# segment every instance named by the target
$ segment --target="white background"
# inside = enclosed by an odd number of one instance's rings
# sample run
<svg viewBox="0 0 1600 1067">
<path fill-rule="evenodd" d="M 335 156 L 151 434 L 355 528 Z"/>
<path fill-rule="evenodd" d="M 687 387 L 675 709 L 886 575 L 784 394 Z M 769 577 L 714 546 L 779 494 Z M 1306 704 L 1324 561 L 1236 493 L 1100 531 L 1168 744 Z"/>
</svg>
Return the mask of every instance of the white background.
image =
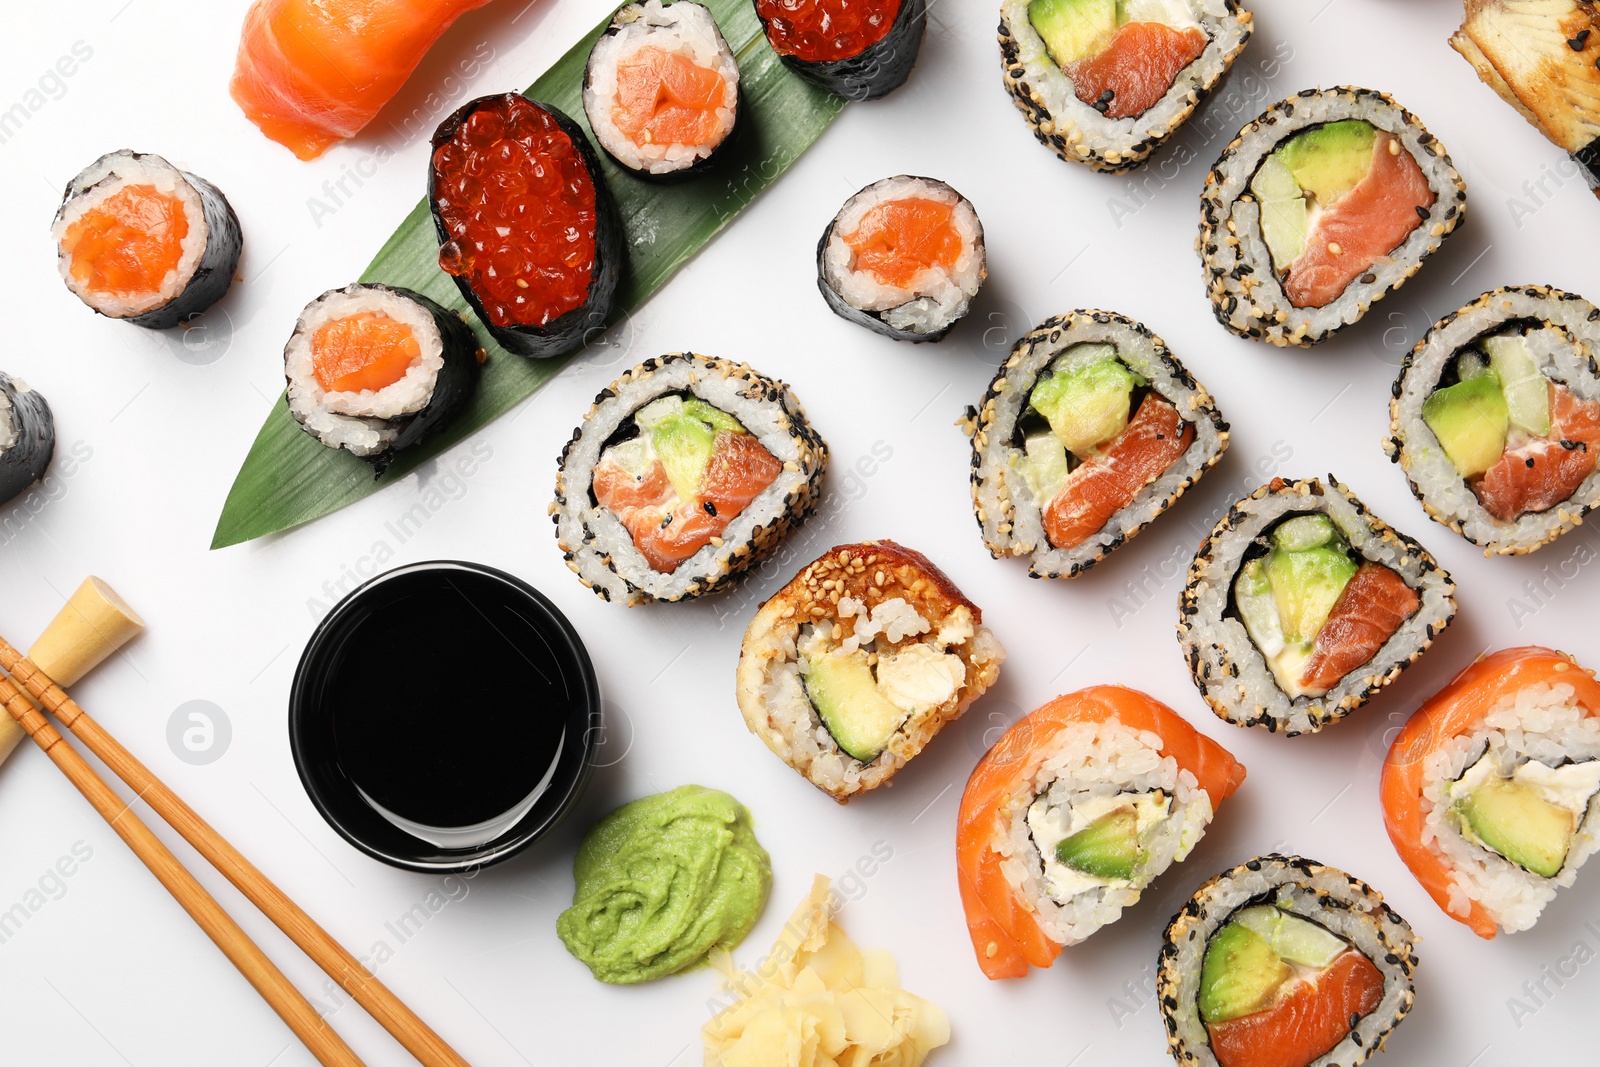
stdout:
<svg viewBox="0 0 1600 1067">
<path fill-rule="evenodd" d="M 148 619 L 150 632 L 77 688 L 78 699 L 358 955 L 389 945 L 380 975 L 474 1063 L 693 1064 L 715 981 L 704 970 L 625 990 L 598 985 L 560 946 L 553 921 L 571 897 L 570 857 L 583 827 L 621 802 L 689 781 L 727 789 L 751 807 L 776 871 L 772 903 L 737 958 L 755 963 L 818 871 L 839 878 L 881 841 L 894 852 L 842 912 L 852 937 L 896 952 L 906 986 L 949 1010 L 955 1038 L 935 1064 L 1151 1064 L 1167 1062 L 1163 1031 L 1148 993 L 1161 927 L 1186 894 L 1211 873 L 1277 846 L 1347 869 L 1380 888 L 1423 938 L 1416 1010 L 1392 1040 L 1386 1063 L 1494 1067 L 1538 1053 L 1569 1063 L 1590 1045 L 1600 932 L 1600 875 L 1562 894 L 1534 931 L 1484 944 L 1433 905 L 1394 854 L 1382 828 L 1376 781 L 1386 740 L 1420 701 L 1486 647 L 1549 642 L 1598 665 L 1588 527 L 1527 559 L 1487 559 L 1424 515 L 1380 449 L 1397 362 L 1429 322 L 1497 285 L 1543 281 L 1600 298 L 1593 251 L 1600 207 L 1554 149 L 1487 90 L 1445 42 L 1461 16 L 1453 0 L 1256 0 L 1258 31 L 1221 96 L 1149 166 L 1120 179 L 1062 163 L 1035 142 L 1001 87 L 994 0 L 939 0 L 913 79 L 886 101 L 851 107 L 805 158 L 637 315 L 616 346 L 585 356 L 517 410 L 418 475 L 307 528 L 216 553 L 207 548 L 226 490 L 281 384 L 280 348 L 304 302 L 354 278 L 422 191 L 425 142 L 398 127 L 463 60 L 492 51 L 493 61 L 446 101 L 524 86 L 606 12 L 609 0 L 505 0 L 461 20 L 369 133 L 307 165 L 260 137 L 226 95 L 244 1 L 84 0 L 32 10 L 0 36 L 0 108 L 23 102 L 29 118 L 0 148 L 7 370 L 41 389 L 55 408 L 60 455 L 88 455 L 31 503 L 0 512 L 0 633 L 25 647 L 87 572 L 107 577 Z M 840 808 L 784 766 L 742 727 L 732 678 L 742 626 L 781 576 L 706 603 L 627 610 L 600 602 L 565 570 L 546 516 L 557 452 L 597 390 L 639 358 L 684 348 L 745 360 L 792 383 L 835 454 L 829 505 L 785 552 L 781 579 L 834 542 L 890 536 L 929 553 L 981 607 L 1011 654 L 998 688 L 883 790 Z M 611 717 L 606 762 L 567 825 L 520 857 L 461 885 L 390 869 L 355 852 L 321 821 L 299 786 L 286 742 L 286 697 L 297 658 L 318 616 L 380 554 L 397 563 L 452 556 L 506 568 L 549 594 L 590 642 Z M 1172 704 L 1249 765 L 1249 779 L 1198 849 L 1122 920 L 1028 979 L 991 984 L 974 965 L 953 871 L 953 821 L 965 776 L 998 729 L 1053 695 L 1103 681 L 1133 684 Z M 1461 583 L 1459 619 L 1394 689 L 1323 735 L 1293 740 L 1235 729 L 1210 715 L 1189 680 L 1173 635 L 1181 569 L 1213 516 L 1269 473 L 1306 477 L 1331 471 L 1440 558 Z M 1290 354 L 1231 337 L 1212 320 L 1192 246 L 1204 173 L 1238 126 L 1290 91 L 1343 83 L 1390 90 L 1447 145 L 1470 186 L 1468 222 L 1412 283 L 1330 344 Z M 6 1064 L 299 1066 L 313 1060 L 44 757 L 28 745 L 0 771 L 0 910 L 22 900 L 78 841 L 93 853 L 0 951 L 0 1057 Z M 1235 429 L 1226 460 L 1155 526 L 1082 580 L 1046 584 L 986 555 L 968 507 L 966 440 L 951 424 L 980 394 L 1019 328 L 1074 307 L 1112 308 L 1149 323 L 1213 392 Z M 225 189 L 245 227 L 242 276 L 200 336 L 154 334 L 90 315 L 57 280 L 48 223 L 66 179 L 99 154 L 122 146 L 160 153 Z M 813 285 L 814 240 L 850 192 L 898 171 L 941 176 L 972 198 L 987 229 L 991 277 L 971 317 L 939 346 L 900 346 L 832 317 Z M 213 701 L 231 722 L 231 746 L 209 766 L 185 763 L 167 742 L 168 719 L 189 700 Z M 320 990 L 323 977 L 211 870 L 199 873 L 305 991 Z M 411 1061 L 353 1004 L 331 1018 L 369 1063 Z M 404 945 L 385 926 L 436 890 L 456 898 Z M 444 503 L 403 543 L 386 525 L 426 499 Z M 73 75 L 27 95 L 78 41 L 93 53 Z M 1561 966 L 1575 976 L 1536 1003 L 1520 987 Z M 364 179 L 335 204 L 322 187 L 353 171 Z M 849 472 L 876 448 L 893 452 L 870 476 Z M 475 447 L 489 456 L 464 480 L 456 464 Z"/>
</svg>

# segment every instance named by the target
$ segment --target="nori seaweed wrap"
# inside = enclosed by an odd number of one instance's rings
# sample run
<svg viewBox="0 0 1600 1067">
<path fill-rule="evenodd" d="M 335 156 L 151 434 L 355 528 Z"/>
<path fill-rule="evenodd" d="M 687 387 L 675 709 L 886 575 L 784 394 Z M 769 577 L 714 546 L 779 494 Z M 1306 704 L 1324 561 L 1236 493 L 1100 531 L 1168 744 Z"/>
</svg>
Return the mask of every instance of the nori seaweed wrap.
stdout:
<svg viewBox="0 0 1600 1067">
<path fill-rule="evenodd" d="M 919 53 L 926 24 L 926 0 L 803 0 L 798 4 L 780 4 L 775 0 L 753 0 L 768 41 L 783 63 L 813 83 L 848 100 L 859 101 L 881 98 L 907 81 Z M 848 6 L 869 12 L 853 30 L 839 33 L 821 27 L 832 22 Z M 883 25 L 884 8 L 896 9 L 886 29 Z"/>
<path fill-rule="evenodd" d="M 24 382 L 0 372 L 0 505 L 7 503 L 44 476 L 53 455 L 55 443 L 55 432 L 51 410 L 43 395 L 33 390 Z"/>
</svg>

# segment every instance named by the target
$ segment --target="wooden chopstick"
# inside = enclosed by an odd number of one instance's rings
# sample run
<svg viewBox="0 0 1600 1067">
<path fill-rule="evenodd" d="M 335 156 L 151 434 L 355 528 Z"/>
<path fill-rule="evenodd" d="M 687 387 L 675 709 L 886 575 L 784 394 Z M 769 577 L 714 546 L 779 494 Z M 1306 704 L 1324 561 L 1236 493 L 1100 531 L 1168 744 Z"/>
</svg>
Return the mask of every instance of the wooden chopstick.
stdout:
<svg viewBox="0 0 1600 1067">
<path fill-rule="evenodd" d="M 425 1067 L 469 1067 L 468 1063 L 376 977 L 77 704 L 38 667 L 0 637 L 0 668 L 4 669 L 96 755 L 350 995 Z"/>
<path fill-rule="evenodd" d="M 0 676 L 0 703 L 53 761 L 274 1010 L 324 1067 L 362 1067 L 362 1062 L 210 894 L 52 726 L 9 679 Z"/>
</svg>

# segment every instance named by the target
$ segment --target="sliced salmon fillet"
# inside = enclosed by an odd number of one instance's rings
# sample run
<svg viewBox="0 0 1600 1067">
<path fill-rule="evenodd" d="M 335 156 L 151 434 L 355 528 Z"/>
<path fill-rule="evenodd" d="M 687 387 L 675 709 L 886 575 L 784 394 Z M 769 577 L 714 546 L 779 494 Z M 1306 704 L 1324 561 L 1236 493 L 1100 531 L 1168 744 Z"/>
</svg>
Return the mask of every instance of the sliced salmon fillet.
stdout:
<svg viewBox="0 0 1600 1067">
<path fill-rule="evenodd" d="M 1300 682 L 1304 688 L 1326 692 L 1347 674 L 1368 662 L 1420 605 L 1418 594 L 1393 569 L 1366 561 L 1345 585 L 1322 628 L 1317 633 L 1312 656 L 1305 666 Z"/>
<path fill-rule="evenodd" d="M 593 473 L 592 486 L 597 502 L 602 506 L 616 513 L 660 503 L 666 500 L 671 491 L 671 485 L 664 466 L 658 459 L 643 475 L 635 477 L 609 456 L 604 456 L 597 465 Z"/>
<path fill-rule="evenodd" d="M 1059 732 L 1075 724 L 1117 721 L 1128 728 L 1153 732 L 1163 739 L 1163 752 L 1192 773 L 1215 809 L 1243 783 L 1246 771 L 1224 748 L 1198 732 L 1171 708 L 1136 690 L 1109 684 L 1058 697 L 1015 723 L 983 757 L 967 782 L 958 814 L 957 857 L 959 888 L 970 936 L 981 970 L 991 979 L 1025 976 L 1030 966 L 1048 967 L 1062 949 L 1041 930 L 1030 908 L 1017 898 L 1000 868 L 1001 856 L 990 845 L 1006 833 L 1010 815 L 1004 808 L 1036 754 L 1049 750 Z"/>
<path fill-rule="evenodd" d="M 721 125 L 717 112 L 725 98 L 726 82 L 716 70 L 700 66 L 686 57 L 647 45 L 631 55 L 617 68 L 618 102 L 612 113 L 612 120 L 623 134 L 638 144 L 669 144 L 702 145 L 714 138 Z"/>
<path fill-rule="evenodd" d="M 182 243 L 189 233 L 189 219 L 180 200 L 147 184 L 129 184 L 90 209 L 67 227 L 62 243 L 74 281 L 91 291 L 126 298 L 157 292 L 168 274 L 176 269 L 182 257 Z"/>
<path fill-rule="evenodd" d="M 1305 1067 L 1329 1051 L 1350 1033 L 1352 1017 L 1364 1016 L 1376 1009 L 1383 997 L 1383 977 L 1374 964 L 1359 951 L 1347 950 L 1313 980 L 1294 980 L 1273 1008 L 1223 1022 L 1207 1024 L 1212 1050 L 1221 1067 Z"/>
<path fill-rule="evenodd" d="M 923 197 L 908 197 L 880 204 L 866 212 L 855 230 L 841 237 L 856 255 L 856 269 L 874 275 L 882 284 L 909 289 L 922 271 L 934 268 L 950 269 L 956 264 L 963 247 L 963 241 L 952 221 L 955 206 Z"/>
<path fill-rule="evenodd" d="M 1157 103 L 1172 87 L 1178 74 L 1204 52 L 1209 39 L 1203 31 L 1193 27 L 1180 30 L 1155 22 L 1129 22 L 1118 29 L 1105 50 L 1097 55 L 1067 64 L 1064 70 L 1073 81 L 1078 100 L 1093 106 L 1105 103 L 1103 113 L 1112 118 L 1132 117 L 1142 114 Z"/>
<path fill-rule="evenodd" d="M 1461 736 L 1474 733 L 1489 712 L 1500 700 L 1536 683 L 1572 685 L 1575 701 L 1589 717 L 1600 715 L 1600 686 L 1593 674 L 1562 653 L 1542 647 L 1530 646 L 1502 650 L 1479 659 L 1431 698 L 1406 722 L 1388 752 L 1381 775 L 1380 792 L 1386 828 L 1397 853 L 1439 907 L 1485 939 L 1493 939 L 1499 930 L 1496 920 L 1480 903 L 1472 902 L 1466 917 L 1450 911 L 1451 870 L 1431 844 L 1424 843 L 1423 770 L 1430 755 Z"/>
<path fill-rule="evenodd" d="M 1380 130 L 1374 144 L 1373 162 L 1366 176 L 1348 193 L 1327 208 L 1308 237 L 1306 248 L 1291 266 L 1284 287 L 1291 303 L 1298 308 L 1322 307 L 1334 300 L 1357 278 L 1399 246 L 1423 221 L 1418 211 L 1431 209 L 1436 197 L 1414 157 L 1391 135 Z"/>
<path fill-rule="evenodd" d="M 316 330 L 311 340 L 313 371 L 319 384 L 326 391 L 377 391 L 397 382 L 420 356 L 421 348 L 411 327 L 380 312 L 364 312 L 359 314 L 327 322 Z"/>
<path fill-rule="evenodd" d="M 1549 384 L 1552 431 L 1549 436 L 1507 451 L 1472 487 L 1486 510 L 1500 521 L 1511 522 L 1523 514 L 1541 512 L 1566 501 L 1594 470 L 1600 457 L 1600 403 L 1581 400 L 1570 390 L 1553 382 Z"/>
<path fill-rule="evenodd" d="M 1162 475 L 1188 448 L 1194 438 L 1193 426 L 1183 421 L 1174 406 L 1153 391 L 1147 394 L 1124 431 L 1099 453 L 1076 468 L 1044 510 L 1043 523 L 1049 542 L 1059 550 L 1076 547 L 1102 528 L 1115 512 L 1128 505 L 1147 484 Z"/>
<path fill-rule="evenodd" d="M 721 431 L 717 437 L 712 459 L 703 478 L 700 491 L 702 501 L 711 505 L 717 515 L 730 522 L 749 505 L 751 501 L 775 481 L 783 466 L 753 435 Z"/>
</svg>

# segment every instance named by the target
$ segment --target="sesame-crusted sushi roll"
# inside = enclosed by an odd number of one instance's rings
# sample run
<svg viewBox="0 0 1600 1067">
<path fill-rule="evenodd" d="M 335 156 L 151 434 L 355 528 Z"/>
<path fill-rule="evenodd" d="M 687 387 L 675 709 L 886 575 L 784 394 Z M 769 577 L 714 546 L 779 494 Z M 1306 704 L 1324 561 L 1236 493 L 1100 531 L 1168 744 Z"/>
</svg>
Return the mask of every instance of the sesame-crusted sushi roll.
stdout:
<svg viewBox="0 0 1600 1067">
<path fill-rule="evenodd" d="M 1218 462 L 1228 443 L 1228 427 L 1208 393 L 1148 328 L 1116 313 L 1085 310 L 1049 319 L 1017 342 L 968 424 L 972 434 L 971 489 L 976 518 L 993 557 L 1030 557 L 1033 577 L 1077 577 L 1143 529 Z"/>
<path fill-rule="evenodd" d="M 1416 660 L 1455 616 L 1452 578 L 1421 545 L 1380 521 L 1343 485 L 1330 475 L 1326 485 L 1316 479 L 1291 482 L 1279 478 L 1232 506 L 1199 548 L 1181 598 L 1178 637 L 1197 687 L 1216 715 L 1238 726 L 1260 726 L 1292 736 L 1318 731 L 1366 702 Z"/>
<path fill-rule="evenodd" d="M 1173 1059 L 1185 1067 L 1225 1067 L 1265 1063 L 1290 1067 L 1356 1067 L 1378 1051 L 1414 1005 L 1415 938 L 1409 924 L 1383 901 L 1382 894 L 1342 871 L 1296 856 L 1272 854 L 1253 859 L 1211 879 L 1194 894 L 1168 925 L 1159 957 L 1156 989 Z"/>
<path fill-rule="evenodd" d="M 646 0 L 621 7 L 592 49 L 585 70 L 583 96 L 585 114 L 601 148 L 621 166 L 644 177 L 679 177 L 704 168 L 733 134 L 737 120 L 740 86 L 739 67 L 709 8 L 689 0 L 664 4 L 659 0 Z"/>
<path fill-rule="evenodd" d="M 1386 95 L 1366 89 L 1341 87 L 1325 90 L 1306 90 L 1269 108 L 1231 142 L 1205 181 L 1199 249 L 1216 318 L 1232 332 L 1280 346 L 1317 344 L 1364 316 L 1372 305 L 1408 280 L 1463 220 L 1466 186 L 1442 147 L 1417 118 Z"/>
<path fill-rule="evenodd" d="M 0 505 L 6 504 L 44 476 L 54 453 L 55 433 L 52 412 L 43 395 L 32 389 L 23 381 L 0 372 Z"/>
<path fill-rule="evenodd" d="M 678 352 L 643 362 L 603 390 L 562 452 L 551 516 L 569 568 L 600 597 L 632 605 L 652 600 L 678 601 L 732 585 L 754 564 L 767 557 L 816 507 L 828 456 L 827 446 L 807 421 L 802 407 L 787 385 L 735 362 Z"/>
<path fill-rule="evenodd" d="M 837 546 L 809 565 L 760 608 L 744 635 L 737 673 L 737 698 L 747 726 L 773 753 L 840 803 L 885 783 L 996 682 L 1005 651 L 982 621 L 982 613 L 926 556 L 887 540 Z"/>
<path fill-rule="evenodd" d="M 1005 85 L 1038 140 L 1063 159 L 1109 173 L 1139 166 L 1184 124 L 1225 75 L 1254 32 L 1252 16 L 1237 0 L 1002 0 L 999 38 Z"/>
<path fill-rule="evenodd" d="M 817 252 L 819 288 L 830 308 L 842 318 L 894 339 L 914 342 L 940 341 L 966 313 L 987 276 L 983 230 L 973 205 L 947 183 L 928 178 L 902 175 L 875 182 L 850 197 L 823 233 Z"/>
<path fill-rule="evenodd" d="M 926 24 L 926 0 L 755 0 L 755 9 L 769 44 L 784 64 L 817 86 L 850 100 L 860 101 L 880 98 L 902 85 L 909 77 L 919 53 Z"/>
<path fill-rule="evenodd" d="M 1595 360 L 1600 339 L 1600 311 L 1579 295 L 1528 285 L 1489 292 L 1437 323 L 1406 358 L 1393 391 L 1389 453 L 1404 469 L 1413 491 L 1431 516 L 1492 555 L 1530 553 L 1576 526 L 1600 501 L 1600 368 Z"/>
</svg>

